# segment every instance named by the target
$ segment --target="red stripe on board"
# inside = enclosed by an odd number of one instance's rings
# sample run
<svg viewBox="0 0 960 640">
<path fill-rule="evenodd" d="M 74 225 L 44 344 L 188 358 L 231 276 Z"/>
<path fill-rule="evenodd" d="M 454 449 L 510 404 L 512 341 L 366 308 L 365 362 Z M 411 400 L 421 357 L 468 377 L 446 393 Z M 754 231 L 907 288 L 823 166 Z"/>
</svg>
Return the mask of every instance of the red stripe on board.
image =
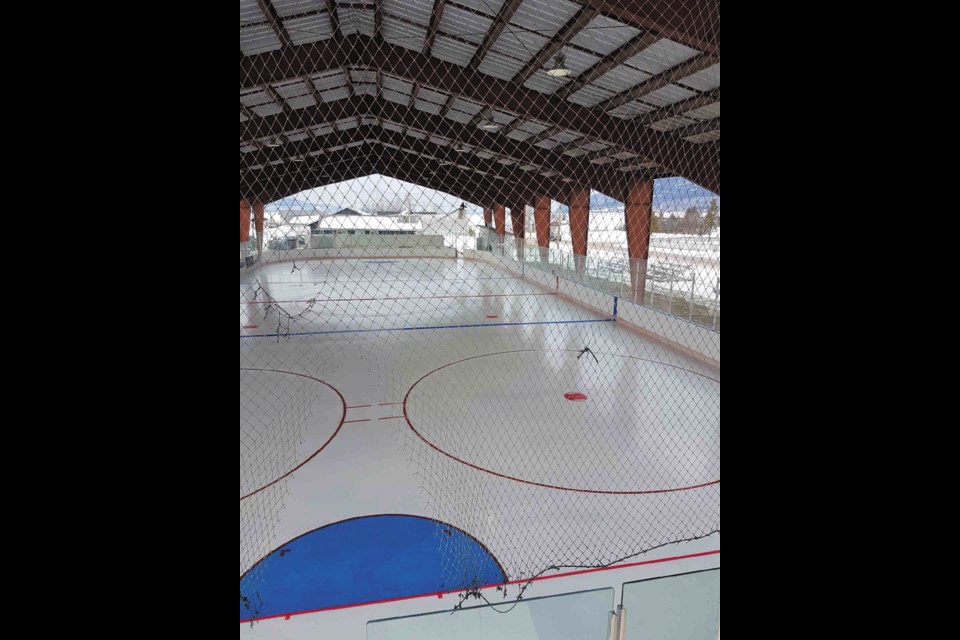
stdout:
<svg viewBox="0 0 960 640">
<path fill-rule="evenodd" d="M 348 410 L 352 409 L 356 409 L 369 408 L 373 406 L 371 405 L 358 405 L 356 406 L 351 406 L 347 407 Z"/>
<path fill-rule="evenodd" d="M 337 436 L 343 428 L 347 410 L 346 400 L 340 391 L 328 383 L 308 375 L 287 371 L 267 369 L 240 368 L 241 371 L 248 371 L 277 373 L 295 376 L 310 380 L 326 386 L 332 390 L 339 396 L 344 408 L 340 423 L 334 433 L 322 447 L 296 467 L 268 484 L 247 495 L 240 498 L 240 503 L 262 492 L 294 474 L 313 460 L 329 446 Z"/>
<path fill-rule="evenodd" d="M 530 580 L 518 580 L 507 583 L 507 585 L 519 585 L 620 570 L 675 562 L 680 561 L 721 555 L 721 550 L 718 550 L 654 560 L 603 568 L 584 570 L 541 577 Z M 446 596 L 461 593 L 461 590 L 441 592 L 364 603 L 360 603 L 335 607 L 284 614 L 256 619 L 260 622 L 279 619 L 289 620 L 294 617 L 366 607 L 410 601 L 429 598 L 442 598 Z M 506 585 L 485 585 L 481 590 L 495 589 Z M 248 619 L 239 621 L 241 625 L 248 624 L 252 621 Z"/>
<path fill-rule="evenodd" d="M 396 402 L 394 403 L 382 403 L 377 406 L 399 406 L 405 404 L 402 402 Z"/>
<path fill-rule="evenodd" d="M 391 417 L 388 417 L 380 418 L 381 421 L 388 420 L 400 419 L 404 419 L 405 416 L 395 416 Z"/>
<path fill-rule="evenodd" d="M 614 491 L 571 488 L 535 482 L 507 475 L 481 467 L 457 457 L 442 449 L 425 438 L 414 426 L 409 416 L 408 402 L 412 393 L 416 387 L 428 377 L 452 366 L 490 356 L 521 353 L 540 353 L 540 350 L 516 350 L 480 355 L 467 358 L 447 364 L 426 374 L 414 383 L 408 391 L 403 404 L 405 418 L 409 427 L 417 437 L 432 449 L 445 456 L 470 468 L 493 476 L 531 486 L 567 492 L 597 495 L 614 495 L 623 496 L 646 495 L 655 495 L 686 492 L 721 485 L 721 480 L 683 487 L 642 491 Z M 687 370 L 677 366 L 664 363 L 656 363 L 669 367 L 685 371 L 711 380 L 718 381 L 691 370 Z M 646 360 L 641 358 L 632 358 L 628 356 L 623 356 L 631 359 Z"/>
<path fill-rule="evenodd" d="M 312 302 L 319 303 L 395 301 L 439 299 L 486 299 L 530 297 L 558 296 L 556 292 L 544 293 L 507 294 L 461 295 L 435 296 L 421 296 L 378 298 L 330 299 L 305 300 L 267 301 L 243 301 L 243 304 L 252 305 L 275 304 L 285 304 L 308 303 Z"/>
<path fill-rule="evenodd" d="M 359 420 L 345 421 L 344 424 L 352 424 L 369 422 L 372 420 L 370 419 L 361 419 L 363 420 Z"/>
</svg>

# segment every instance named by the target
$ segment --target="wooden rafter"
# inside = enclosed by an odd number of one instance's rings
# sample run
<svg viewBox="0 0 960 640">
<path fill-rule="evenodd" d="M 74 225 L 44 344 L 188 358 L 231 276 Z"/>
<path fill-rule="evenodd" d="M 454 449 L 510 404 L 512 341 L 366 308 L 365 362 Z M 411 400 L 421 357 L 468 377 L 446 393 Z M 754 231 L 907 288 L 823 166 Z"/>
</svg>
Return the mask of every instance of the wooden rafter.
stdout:
<svg viewBox="0 0 960 640">
<path fill-rule="evenodd" d="M 648 125 L 662 120 L 689 112 L 715 103 L 720 101 L 720 89 L 718 88 L 713 91 L 696 96 L 643 115 L 633 120 L 634 123 L 642 125 Z"/>
<path fill-rule="evenodd" d="M 343 38 L 343 34 L 340 23 L 336 0 L 325 0 L 326 6 L 329 16 L 335 39 L 339 40 Z"/>
<path fill-rule="evenodd" d="M 591 22 L 599 14 L 596 9 L 589 7 L 583 7 L 556 35 L 552 37 L 546 46 L 538 52 L 536 56 L 515 76 L 514 81 L 522 84 L 528 80 L 537 70 L 541 69 L 560 52 L 562 48 Z"/>
<path fill-rule="evenodd" d="M 598 105 L 599 109 L 607 112 L 632 101 L 641 99 L 645 96 L 684 79 L 716 64 L 720 59 L 709 55 L 701 55 L 685 63 L 667 70 L 660 74 L 656 75 L 639 85 L 613 97 Z"/>
<path fill-rule="evenodd" d="M 270 0 L 257 0 L 258 5 L 265 17 L 267 22 L 280 41 L 283 47 L 290 47 L 294 46 L 289 35 L 283 26 L 277 13 Z"/>
<path fill-rule="evenodd" d="M 441 23 L 446 5 L 446 0 L 435 0 L 434 7 L 423 50 L 424 55 L 430 55 Z"/>
<path fill-rule="evenodd" d="M 474 55 L 468 67 L 475 71 L 479 68 L 487 54 L 493 47 L 505 28 L 509 24 L 523 0 L 507 0 L 504 4 L 486 36 Z"/>
<path fill-rule="evenodd" d="M 613 69 L 621 65 L 660 40 L 660 35 L 652 33 L 646 33 L 630 41 L 586 71 L 575 80 L 557 92 L 557 98 L 565 99 L 601 77 Z"/>
</svg>

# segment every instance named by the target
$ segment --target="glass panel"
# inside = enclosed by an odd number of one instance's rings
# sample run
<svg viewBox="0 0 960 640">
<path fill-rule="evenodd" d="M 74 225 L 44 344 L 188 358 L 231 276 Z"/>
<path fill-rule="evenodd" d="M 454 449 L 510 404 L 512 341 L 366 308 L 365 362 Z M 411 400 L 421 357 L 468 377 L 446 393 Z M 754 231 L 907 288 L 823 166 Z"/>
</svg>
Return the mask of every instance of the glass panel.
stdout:
<svg viewBox="0 0 960 640">
<path fill-rule="evenodd" d="M 626 611 L 626 640 L 716 640 L 721 606 L 721 574 L 720 569 L 671 577 L 624 585 L 624 607 Z"/>
<path fill-rule="evenodd" d="M 469 609 L 452 613 L 448 610 L 428 615 L 371 622 L 368 626 L 368 640 L 448 640 L 453 637 L 459 640 L 608 640 L 610 614 L 614 605 L 614 589 L 601 590 L 519 602 L 507 602 L 496 605 Z"/>
</svg>

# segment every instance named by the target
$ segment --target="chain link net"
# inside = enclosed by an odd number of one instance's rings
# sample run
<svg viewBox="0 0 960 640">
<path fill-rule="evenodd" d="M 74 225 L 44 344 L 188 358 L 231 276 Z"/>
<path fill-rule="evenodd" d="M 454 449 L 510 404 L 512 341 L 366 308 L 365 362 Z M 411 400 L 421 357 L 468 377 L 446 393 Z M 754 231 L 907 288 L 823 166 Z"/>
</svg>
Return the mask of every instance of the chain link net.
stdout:
<svg viewBox="0 0 960 640">
<path fill-rule="evenodd" d="M 504 599 L 521 599 L 530 580 L 562 569 L 612 566 L 664 546 L 705 538 L 720 531 L 720 127 L 719 3 L 712 2 L 569 2 L 565 0 L 374 0 L 349 4 L 323 0 L 240 0 L 240 600 L 252 620 L 259 616 L 260 585 L 284 510 L 290 477 L 305 464 L 324 465 L 323 450 L 343 425 L 347 407 L 340 381 L 376 388 L 381 407 L 393 407 L 392 424 L 437 525 L 437 545 L 444 565 L 443 588 L 477 597 L 489 560 L 463 541 L 478 539 L 502 565 Z M 473 537 L 450 536 L 451 525 Z"/>
</svg>

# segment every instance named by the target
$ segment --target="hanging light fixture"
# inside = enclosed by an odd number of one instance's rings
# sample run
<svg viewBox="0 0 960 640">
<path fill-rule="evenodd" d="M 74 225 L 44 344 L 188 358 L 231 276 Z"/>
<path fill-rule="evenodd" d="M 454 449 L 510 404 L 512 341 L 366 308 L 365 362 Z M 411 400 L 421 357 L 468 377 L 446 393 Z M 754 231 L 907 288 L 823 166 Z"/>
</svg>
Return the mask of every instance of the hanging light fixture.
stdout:
<svg viewBox="0 0 960 640">
<path fill-rule="evenodd" d="M 554 68 L 547 71 L 548 74 L 553 77 L 560 78 L 571 76 L 571 70 L 567 68 L 565 54 L 561 52 L 555 58 Z"/>
<path fill-rule="evenodd" d="M 478 126 L 482 129 L 488 131 L 495 131 L 499 130 L 502 126 L 494 122 L 489 116 L 481 121 Z"/>
<path fill-rule="evenodd" d="M 275 137 L 267 140 L 264 144 L 267 148 L 276 148 L 281 146 L 281 142 L 279 137 Z"/>
</svg>

